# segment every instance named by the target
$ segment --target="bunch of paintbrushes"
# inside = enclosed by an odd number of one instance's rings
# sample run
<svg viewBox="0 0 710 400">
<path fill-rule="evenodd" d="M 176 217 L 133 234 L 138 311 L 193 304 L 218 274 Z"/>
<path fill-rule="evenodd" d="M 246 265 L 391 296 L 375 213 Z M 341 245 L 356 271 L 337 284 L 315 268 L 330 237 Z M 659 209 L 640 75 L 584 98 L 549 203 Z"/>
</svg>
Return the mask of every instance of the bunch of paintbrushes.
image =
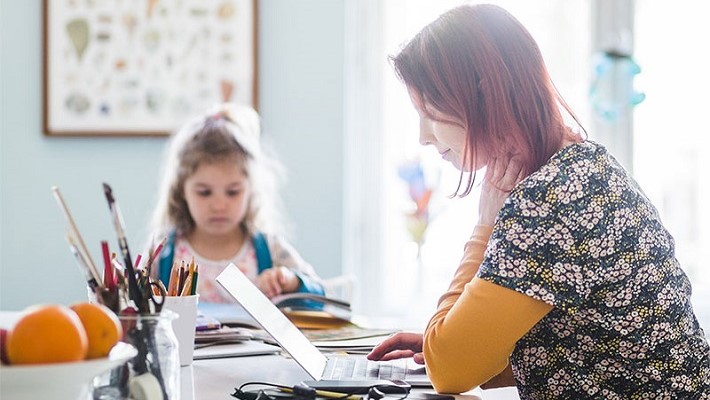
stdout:
<svg viewBox="0 0 710 400">
<path fill-rule="evenodd" d="M 155 300 L 155 296 L 166 296 L 167 290 L 160 281 L 151 279 L 151 270 L 165 243 L 165 238 L 155 247 L 150 250 L 149 256 L 141 268 L 142 255 L 138 255 L 134 262 L 131 257 L 125 233 L 122 215 L 109 185 L 104 183 L 103 188 L 110 210 L 114 227 L 117 234 L 122 262 L 117 259 L 116 253 L 111 253 L 108 242 L 101 240 L 101 251 L 103 259 L 103 277 L 100 276 L 97 268 L 66 204 L 59 190 L 56 186 L 52 188 L 54 196 L 68 223 L 68 228 L 66 238 L 71 251 L 85 275 L 86 280 L 89 290 L 94 293 L 97 300 L 111 309 L 117 314 L 132 309 L 141 314 L 160 313 L 162 303 Z"/>
<path fill-rule="evenodd" d="M 51 189 L 68 223 L 67 239 L 71 250 L 84 273 L 89 290 L 94 293 L 97 300 L 111 309 L 118 315 L 128 317 L 127 321 L 123 321 L 124 338 L 136 347 L 138 354 L 132 361 L 135 371 L 139 376 L 148 373 L 153 374 L 160 384 L 163 399 L 167 399 L 167 394 L 161 371 L 159 350 L 156 345 L 156 340 L 149 324 L 136 323 L 137 314 L 150 317 L 161 312 L 167 291 L 161 281 L 151 279 L 151 269 L 155 260 L 159 257 L 165 242 L 164 238 L 156 247 L 151 247 L 146 263 L 141 267 L 142 257 L 139 253 L 134 262 L 130 254 L 122 216 L 110 186 L 104 182 L 103 188 L 117 236 L 122 262 L 118 258 L 115 253 L 111 253 L 108 243 L 101 240 L 101 249 L 104 265 L 103 279 L 100 277 L 95 264 L 72 217 L 68 207 L 57 187 Z M 111 384 L 128 381 L 128 367 L 124 365 L 121 369 L 112 371 Z"/>
</svg>

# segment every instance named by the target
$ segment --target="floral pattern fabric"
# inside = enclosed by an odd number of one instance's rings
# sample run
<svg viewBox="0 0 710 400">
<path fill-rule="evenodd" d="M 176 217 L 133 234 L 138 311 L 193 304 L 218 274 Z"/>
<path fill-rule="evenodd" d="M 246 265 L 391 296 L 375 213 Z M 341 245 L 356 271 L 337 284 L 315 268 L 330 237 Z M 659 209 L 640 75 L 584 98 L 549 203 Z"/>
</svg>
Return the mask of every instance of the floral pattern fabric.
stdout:
<svg viewBox="0 0 710 400">
<path fill-rule="evenodd" d="M 673 238 L 663 226 L 656 210 L 630 176 L 601 145 L 586 141 L 563 148 L 544 166 L 521 182 L 512 192 L 498 215 L 478 276 L 552 305 L 554 309 L 518 342 L 510 359 L 521 399 L 710 399 L 710 347 L 692 311 L 690 301 L 691 285 L 675 257 Z"/>
</svg>

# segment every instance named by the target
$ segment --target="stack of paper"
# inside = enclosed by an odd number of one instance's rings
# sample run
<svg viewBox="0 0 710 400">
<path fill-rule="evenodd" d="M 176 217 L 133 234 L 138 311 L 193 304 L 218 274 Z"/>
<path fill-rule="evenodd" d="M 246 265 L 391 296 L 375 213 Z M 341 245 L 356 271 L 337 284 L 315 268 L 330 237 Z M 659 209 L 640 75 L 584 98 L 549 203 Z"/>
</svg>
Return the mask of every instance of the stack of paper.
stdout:
<svg viewBox="0 0 710 400">
<path fill-rule="evenodd" d="M 354 339 L 321 341 L 314 341 L 312 342 L 316 347 L 322 351 L 337 352 L 343 352 L 353 354 L 367 354 L 378 344 L 388 336 L 381 336 L 379 337 L 374 337 Z"/>
<path fill-rule="evenodd" d="M 250 340 L 242 342 L 229 344 L 223 345 L 225 344 L 196 348 L 194 352 L 194 358 L 195 360 L 251 356 L 259 355 L 276 354 L 281 351 L 280 347 L 271 345 L 257 341 Z"/>
<path fill-rule="evenodd" d="M 253 335 L 252 332 L 244 328 L 236 328 L 225 326 L 223 326 L 217 329 L 205 330 L 197 330 L 195 336 L 195 345 L 219 342 L 223 343 L 226 342 L 239 342 L 253 339 Z"/>
<path fill-rule="evenodd" d="M 309 310 L 287 309 L 281 309 L 282 311 L 293 324 L 300 329 L 315 329 L 319 330 L 346 327 L 352 325 L 348 319 L 344 319 L 324 310 Z"/>
<path fill-rule="evenodd" d="M 201 314 L 214 318 L 223 325 L 246 327 L 256 328 L 260 328 L 260 326 L 248 313 L 241 305 L 234 303 L 216 303 L 200 302 L 198 305 L 198 309 Z"/>
<path fill-rule="evenodd" d="M 373 329 L 364 328 L 354 325 L 338 329 L 318 330 L 306 330 L 304 333 L 314 345 L 322 351 L 343 352 L 357 354 L 368 353 L 378 344 L 387 337 L 396 332 L 395 330 Z"/>
</svg>

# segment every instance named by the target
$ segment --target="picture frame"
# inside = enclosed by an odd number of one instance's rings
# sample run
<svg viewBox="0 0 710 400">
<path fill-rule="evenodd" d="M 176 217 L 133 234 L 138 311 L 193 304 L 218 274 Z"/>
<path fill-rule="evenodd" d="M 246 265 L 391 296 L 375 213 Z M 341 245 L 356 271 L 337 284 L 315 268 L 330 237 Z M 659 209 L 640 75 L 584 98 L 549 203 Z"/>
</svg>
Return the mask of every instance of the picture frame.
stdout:
<svg viewBox="0 0 710 400">
<path fill-rule="evenodd" d="M 167 135 L 182 125 L 189 116 L 198 115 L 214 105 L 224 102 L 246 104 L 258 109 L 258 57 L 257 0 L 185 0 L 179 1 L 136 0 L 128 2 L 120 0 L 42 0 L 43 16 L 43 127 L 46 136 L 156 136 Z"/>
</svg>

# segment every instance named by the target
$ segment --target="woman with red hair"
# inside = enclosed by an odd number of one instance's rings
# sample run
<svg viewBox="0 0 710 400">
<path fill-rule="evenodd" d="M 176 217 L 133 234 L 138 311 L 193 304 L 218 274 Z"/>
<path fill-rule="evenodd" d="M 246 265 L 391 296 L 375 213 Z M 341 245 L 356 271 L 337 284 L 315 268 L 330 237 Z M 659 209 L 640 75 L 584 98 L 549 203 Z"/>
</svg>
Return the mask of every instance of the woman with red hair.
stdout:
<svg viewBox="0 0 710 400">
<path fill-rule="evenodd" d="M 371 360 L 383 360 L 412 356 L 425 366 L 437 392 L 460 393 L 476 387 L 517 386 L 521 399 L 580 398 L 710 398 L 710 348 L 690 304 L 691 286 L 674 255 L 674 240 L 661 223 L 658 213 L 629 174 L 601 145 L 586 139 L 582 127 L 554 87 L 535 40 L 515 18 L 497 6 L 477 5 L 454 8 L 423 29 L 391 60 L 420 117 L 420 143 L 433 146 L 462 173 L 457 193 L 463 197 L 470 192 L 478 171 L 485 166 L 477 225 L 464 250 L 463 259 L 424 334 L 400 333 L 382 342 L 368 355 Z"/>
</svg>

